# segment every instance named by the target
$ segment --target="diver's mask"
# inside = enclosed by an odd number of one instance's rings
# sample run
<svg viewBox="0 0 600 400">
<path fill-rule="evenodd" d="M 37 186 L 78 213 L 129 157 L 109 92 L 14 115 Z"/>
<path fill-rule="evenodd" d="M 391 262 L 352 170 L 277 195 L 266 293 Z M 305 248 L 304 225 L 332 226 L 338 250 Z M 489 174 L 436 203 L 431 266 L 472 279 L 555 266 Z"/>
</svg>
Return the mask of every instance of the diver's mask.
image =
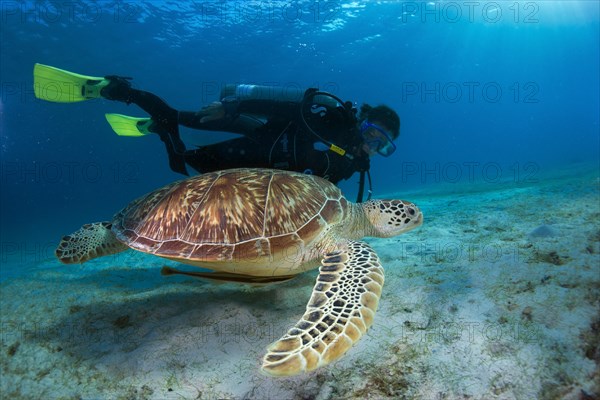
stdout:
<svg viewBox="0 0 600 400">
<path fill-rule="evenodd" d="M 387 157 L 394 153 L 396 149 L 396 145 L 394 144 L 390 134 L 388 133 L 381 127 L 376 124 L 371 123 L 366 120 L 360 125 L 360 132 L 364 142 L 368 147 L 374 150 L 379 154 L 385 157 Z"/>
</svg>

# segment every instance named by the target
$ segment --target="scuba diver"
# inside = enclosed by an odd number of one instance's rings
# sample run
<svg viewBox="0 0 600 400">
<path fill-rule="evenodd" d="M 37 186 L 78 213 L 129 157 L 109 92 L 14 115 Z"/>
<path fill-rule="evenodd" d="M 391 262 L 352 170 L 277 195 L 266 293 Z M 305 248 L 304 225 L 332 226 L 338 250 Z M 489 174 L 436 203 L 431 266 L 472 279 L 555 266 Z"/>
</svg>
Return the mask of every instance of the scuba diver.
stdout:
<svg viewBox="0 0 600 400">
<path fill-rule="evenodd" d="M 40 64 L 34 64 L 34 91 L 37 98 L 49 101 L 67 103 L 99 98 L 136 104 L 149 114 L 151 118 L 138 118 L 117 114 L 106 114 L 107 121 L 119 136 L 141 136 L 156 133 L 166 146 L 170 167 L 175 172 L 188 175 L 186 164 L 201 173 L 232 168 L 271 168 L 295 171 L 321 176 L 335 184 L 350 177 L 356 172 L 360 173 L 358 201 L 362 201 L 366 174 L 369 182 L 369 198 L 371 194 L 370 157 L 378 154 L 388 157 L 397 149 L 393 141 L 399 136 L 400 122 L 398 115 L 390 108 L 384 105 L 373 107 L 363 104 L 359 114 L 351 102 L 344 102 L 332 94 L 312 89 L 304 91 L 293 87 L 289 88 L 251 85 L 225 85 L 222 89 L 220 99 L 197 111 L 178 111 L 154 94 L 133 88 L 129 78 L 112 75 L 101 77 L 86 76 Z M 179 134 L 179 125 L 195 129 L 236 133 L 244 136 L 187 150 Z"/>
</svg>

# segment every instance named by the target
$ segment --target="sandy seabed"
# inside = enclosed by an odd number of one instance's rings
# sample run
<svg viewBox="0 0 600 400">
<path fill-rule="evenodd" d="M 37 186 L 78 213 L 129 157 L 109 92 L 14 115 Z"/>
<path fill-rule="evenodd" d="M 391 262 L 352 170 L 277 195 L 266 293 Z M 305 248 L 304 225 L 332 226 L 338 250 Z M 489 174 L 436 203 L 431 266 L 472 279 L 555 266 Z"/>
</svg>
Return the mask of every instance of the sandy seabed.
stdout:
<svg viewBox="0 0 600 400">
<path fill-rule="evenodd" d="M 541 180 L 535 184 L 510 184 L 454 187 L 452 192 L 428 190 L 398 195 L 419 205 L 426 215 L 423 227 L 393 239 L 366 239 L 378 253 L 386 272 L 386 281 L 375 322 L 365 337 L 338 362 L 309 374 L 291 378 L 271 378 L 260 374 L 260 362 L 267 346 L 287 331 L 303 315 L 317 272 L 303 274 L 290 282 L 259 288 L 230 284 L 216 284 L 183 276 L 164 277 L 159 274 L 161 266 L 176 264 L 132 251 L 74 266 L 65 266 L 50 258 L 39 260 L 24 273 L 10 276 L 11 262 L 3 262 L 1 290 L 0 396 L 7 399 L 366 399 L 600 399 L 600 184 L 597 171 Z"/>
</svg>

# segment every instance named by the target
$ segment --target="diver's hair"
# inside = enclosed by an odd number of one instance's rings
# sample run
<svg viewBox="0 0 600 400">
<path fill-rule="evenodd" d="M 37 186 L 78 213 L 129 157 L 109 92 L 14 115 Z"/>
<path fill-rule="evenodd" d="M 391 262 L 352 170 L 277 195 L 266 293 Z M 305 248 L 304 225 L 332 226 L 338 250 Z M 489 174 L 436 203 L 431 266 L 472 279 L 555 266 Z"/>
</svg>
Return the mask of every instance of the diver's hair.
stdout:
<svg viewBox="0 0 600 400">
<path fill-rule="evenodd" d="M 389 129 L 394 136 L 393 139 L 395 139 L 399 136 L 400 130 L 400 119 L 397 113 L 389 107 L 384 105 L 380 105 L 373 107 L 367 104 L 363 104 L 360 109 L 360 112 L 358 118 L 359 124 L 366 120 L 379 122 Z"/>
</svg>

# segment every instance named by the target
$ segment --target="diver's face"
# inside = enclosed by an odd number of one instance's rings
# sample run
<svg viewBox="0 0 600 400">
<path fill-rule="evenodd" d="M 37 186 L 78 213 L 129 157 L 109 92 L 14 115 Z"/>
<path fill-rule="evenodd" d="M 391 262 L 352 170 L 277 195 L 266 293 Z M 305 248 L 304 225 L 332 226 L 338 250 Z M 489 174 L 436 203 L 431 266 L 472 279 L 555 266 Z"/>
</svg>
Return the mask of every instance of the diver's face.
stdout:
<svg viewBox="0 0 600 400">
<path fill-rule="evenodd" d="M 395 151 L 396 147 L 393 142 L 392 135 L 389 129 L 377 121 L 373 122 L 366 120 L 360 125 L 360 130 L 363 140 L 362 148 L 364 152 L 368 154 L 370 158 L 376 154 L 380 154 L 386 157 L 390 155 Z"/>
<path fill-rule="evenodd" d="M 371 147 L 369 144 L 365 143 L 363 143 L 362 148 L 365 153 L 370 157 L 371 157 L 377 154 L 377 150 L 376 149 Z"/>
</svg>

